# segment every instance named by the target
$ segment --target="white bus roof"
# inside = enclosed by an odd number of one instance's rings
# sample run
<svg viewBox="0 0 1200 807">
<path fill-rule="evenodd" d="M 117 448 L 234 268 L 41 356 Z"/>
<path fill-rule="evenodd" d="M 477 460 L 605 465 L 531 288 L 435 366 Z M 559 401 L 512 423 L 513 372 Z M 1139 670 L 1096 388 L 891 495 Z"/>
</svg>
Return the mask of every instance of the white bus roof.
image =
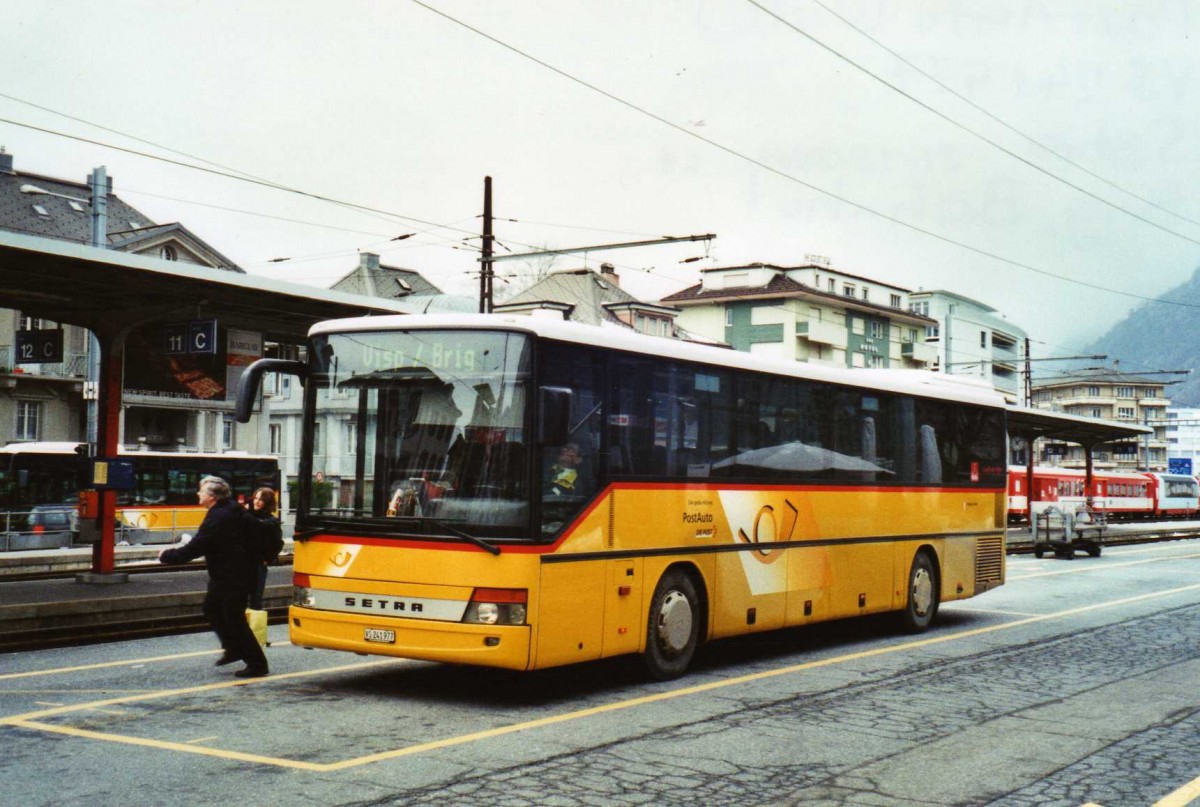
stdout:
<svg viewBox="0 0 1200 807">
<path fill-rule="evenodd" d="M 1000 408 L 1006 405 L 1003 396 L 982 380 L 921 370 L 843 368 L 755 356 L 748 353 L 641 334 L 634 331 L 518 315 L 460 314 L 449 315 L 374 316 L 332 320 L 316 324 L 310 329 L 309 336 L 348 332 L 427 329 L 505 330 L 597 347 L 604 347 L 652 356 L 699 362 L 734 369 L 753 370 L 822 382 Z"/>
</svg>

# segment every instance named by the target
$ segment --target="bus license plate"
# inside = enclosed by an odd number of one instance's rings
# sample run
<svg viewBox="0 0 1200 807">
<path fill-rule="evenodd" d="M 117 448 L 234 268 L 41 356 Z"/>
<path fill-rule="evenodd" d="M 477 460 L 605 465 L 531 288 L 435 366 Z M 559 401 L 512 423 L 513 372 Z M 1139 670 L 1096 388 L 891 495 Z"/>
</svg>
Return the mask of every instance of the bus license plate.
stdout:
<svg viewBox="0 0 1200 807">
<path fill-rule="evenodd" d="M 396 635 L 394 630 L 390 630 L 367 628 L 364 631 L 364 639 L 368 642 L 394 644 L 396 639 Z"/>
</svg>

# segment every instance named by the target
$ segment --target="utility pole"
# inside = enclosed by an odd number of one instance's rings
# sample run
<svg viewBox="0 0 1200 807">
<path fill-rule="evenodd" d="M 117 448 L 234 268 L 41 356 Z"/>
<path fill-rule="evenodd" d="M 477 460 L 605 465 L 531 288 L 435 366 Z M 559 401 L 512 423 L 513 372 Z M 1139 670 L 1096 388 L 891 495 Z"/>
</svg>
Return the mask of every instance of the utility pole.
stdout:
<svg viewBox="0 0 1200 807">
<path fill-rule="evenodd" d="M 518 260 L 549 255 L 559 255 L 687 242 L 710 241 L 716 238 L 715 234 L 694 235 L 678 237 L 667 236 L 643 241 L 604 244 L 558 249 L 547 249 L 524 253 L 510 253 L 499 256 L 494 255 L 493 244 L 492 181 L 489 175 L 485 180 L 481 257 L 477 260 L 481 264 L 479 313 L 489 313 L 493 312 L 493 294 L 494 264 L 501 261 Z"/>
<path fill-rule="evenodd" d="M 1025 407 L 1032 407 L 1032 375 L 1030 349 L 1031 344 L 1028 336 L 1024 339 L 1025 355 L 1025 367 L 1024 390 L 1023 398 Z"/>
<path fill-rule="evenodd" d="M 99 386 L 101 370 L 101 346 L 95 332 L 89 331 L 87 359 L 86 406 L 86 441 L 89 445 L 89 450 L 92 455 L 102 454 L 98 449 L 99 413 Z M 106 166 L 94 167 L 89 177 L 91 217 L 91 245 L 96 248 L 107 249 L 107 202 L 111 185 L 106 172 Z"/>
<path fill-rule="evenodd" d="M 493 309 L 493 279 L 494 275 L 493 246 L 492 181 L 491 176 L 486 176 L 484 182 L 484 202 L 481 259 L 480 290 L 479 313 L 491 313 Z"/>
</svg>

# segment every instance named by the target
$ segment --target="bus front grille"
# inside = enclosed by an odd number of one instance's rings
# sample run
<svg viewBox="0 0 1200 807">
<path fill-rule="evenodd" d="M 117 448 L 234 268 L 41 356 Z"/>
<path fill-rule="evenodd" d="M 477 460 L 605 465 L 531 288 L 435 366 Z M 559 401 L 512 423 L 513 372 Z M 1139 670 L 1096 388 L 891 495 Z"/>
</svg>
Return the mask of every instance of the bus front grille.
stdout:
<svg viewBox="0 0 1200 807">
<path fill-rule="evenodd" d="M 1004 538 L 1000 535 L 977 538 L 976 543 L 975 570 L 975 593 L 978 594 L 999 586 L 1003 580 L 1004 550 Z"/>
</svg>

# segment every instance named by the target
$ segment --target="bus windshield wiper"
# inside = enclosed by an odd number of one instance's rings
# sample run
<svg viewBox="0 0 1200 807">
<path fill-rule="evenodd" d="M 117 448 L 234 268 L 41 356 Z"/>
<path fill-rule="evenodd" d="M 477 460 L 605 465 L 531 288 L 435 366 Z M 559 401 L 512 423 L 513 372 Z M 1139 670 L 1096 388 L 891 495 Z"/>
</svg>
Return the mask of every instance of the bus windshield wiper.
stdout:
<svg viewBox="0 0 1200 807">
<path fill-rule="evenodd" d="M 388 524 L 401 524 L 407 522 L 410 526 L 422 522 L 429 524 L 476 545 L 495 556 L 501 553 L 500 548 L 436 518 L 425 516 L 406 516 L 386 519 Z M 307 530 L 302 534 L 298 532 L 297 537 L 304 539 L 321 532 L 348 528 L 368 532 L 378 532 L 383 521 L 376 519 L 342 519 L 323 519 L 321 528 Z"/>
<path fill-rule="evenodd" d="M 464 539 L 482 548 L 494 556 L 498 556 L 501 552 L 500 548 L 481 539 L 433 517 L 423 517 L 423 520 L 432 525 Z"/>
</svg>

